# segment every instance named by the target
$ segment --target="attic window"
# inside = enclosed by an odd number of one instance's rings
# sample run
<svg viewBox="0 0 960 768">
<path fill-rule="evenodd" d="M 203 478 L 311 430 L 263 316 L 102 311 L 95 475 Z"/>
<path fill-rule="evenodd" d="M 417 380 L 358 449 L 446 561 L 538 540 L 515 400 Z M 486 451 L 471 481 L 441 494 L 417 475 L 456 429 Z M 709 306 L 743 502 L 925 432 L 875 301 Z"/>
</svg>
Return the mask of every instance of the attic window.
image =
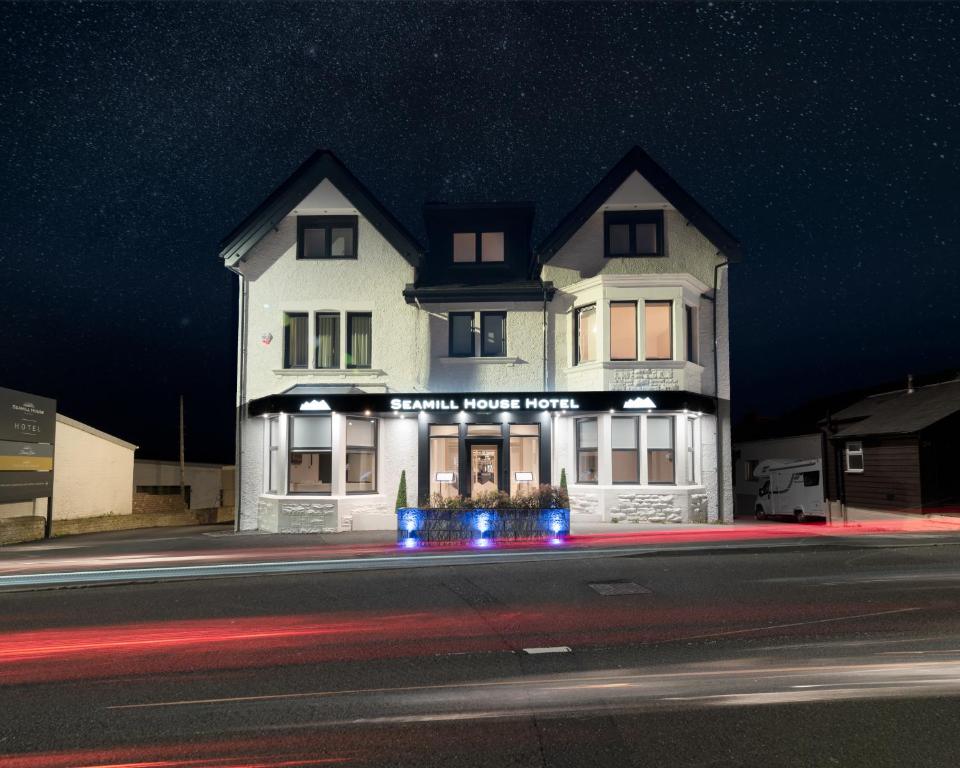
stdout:
<svg viewBox="0 0 960 768">
<path fill-rule="evenodd" d="M 453 236 L 453 263 L 503 263 L 505 259 L 504 232 L 455 232 Z"/>
<path fill-rule="evenodd" d="M 357 216 L 299 216 L 297 220 L 298 226 L 297 259 L 357 259 Z"/>
<path fill-rule="evenodd" d="M 604 254 L 606 258 L 629 257 L 657 257 L 664 256 L 663 222 L 663 212 L 659 210 L 645 210 L 643 211 L 609 211 L 604 213 Z"/>
</svg>

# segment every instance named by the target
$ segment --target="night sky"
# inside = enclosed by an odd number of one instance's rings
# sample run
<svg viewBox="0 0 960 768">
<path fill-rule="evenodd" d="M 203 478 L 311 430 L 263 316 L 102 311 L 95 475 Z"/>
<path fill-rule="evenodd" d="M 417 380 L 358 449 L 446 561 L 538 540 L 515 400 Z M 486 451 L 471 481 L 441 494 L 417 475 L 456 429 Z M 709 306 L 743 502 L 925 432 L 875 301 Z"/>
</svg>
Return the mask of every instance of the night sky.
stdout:
<svg viewBox="0 0 960 768">
<path fill-rule="evenodd" d="M 0 10 L 0 280 L 3 323 L 0 339 L 0 384 L 57 398 L 62 412 L 138 444 L 144 457 L 176 457 L 178 397 L 187 398 L 187 460 L 232 461 L 237 279 L 218 261 L 218 241 L 317 147 L 329 147 L 423 241 L 423 201 L 535 200 L 537 242 L 634 143 L 642 146 L 745 245 L 746 260 L 731 270 L 734 414 L 775 413 L 824 392 L 960 365 L 960 182 L 960 4 L 482 4 L 1 4 Z"/>
</svg>

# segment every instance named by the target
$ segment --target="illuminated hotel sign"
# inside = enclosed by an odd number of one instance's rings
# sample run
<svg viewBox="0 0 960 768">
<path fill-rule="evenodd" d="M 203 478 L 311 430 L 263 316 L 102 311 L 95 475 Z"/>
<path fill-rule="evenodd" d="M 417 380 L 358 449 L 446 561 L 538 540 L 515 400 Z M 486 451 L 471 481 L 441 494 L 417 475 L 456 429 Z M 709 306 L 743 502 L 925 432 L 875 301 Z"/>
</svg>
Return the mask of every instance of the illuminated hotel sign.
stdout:
<svg viewBox="0 0 960 768">
<path fill-rule="evenodd" d="M 459 399 L 440 399 L 430 398 L 414 399 L 392 398 L 390 402 L 391 411 L 481 411 L 504 410 L 572 410 L 581 408 L 576 399 L 571 397 L 560 398 L 534 397 L 503 398 L 482 398 L 466 397 Z"/>
</svg>

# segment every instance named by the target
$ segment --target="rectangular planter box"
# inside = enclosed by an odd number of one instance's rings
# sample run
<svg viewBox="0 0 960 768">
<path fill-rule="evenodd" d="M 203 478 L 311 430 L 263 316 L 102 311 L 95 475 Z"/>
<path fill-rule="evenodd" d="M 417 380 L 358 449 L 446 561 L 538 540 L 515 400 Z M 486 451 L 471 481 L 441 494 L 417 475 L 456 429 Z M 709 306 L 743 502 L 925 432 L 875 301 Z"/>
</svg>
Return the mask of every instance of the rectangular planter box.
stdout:
<svg viewBox="0 0 960 768">
<path fill-rule="evenodd" d="M 464 509 L 402 508 L 397 510 L 397 532 L 398 542 L 413 545 L 420 543 L 491 543 L 503 541 L 561 539 L 569 534 L 570 509 Z"/>
</svg>

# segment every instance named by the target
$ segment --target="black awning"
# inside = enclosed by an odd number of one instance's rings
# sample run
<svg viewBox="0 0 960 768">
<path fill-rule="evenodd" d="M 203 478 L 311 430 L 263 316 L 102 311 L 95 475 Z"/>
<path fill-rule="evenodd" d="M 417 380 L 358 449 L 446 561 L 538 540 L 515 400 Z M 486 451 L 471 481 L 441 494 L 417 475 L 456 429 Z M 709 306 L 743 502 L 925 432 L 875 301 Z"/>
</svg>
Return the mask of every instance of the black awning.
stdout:
<svg viewBox="0 0 960 768">
<path fill-rule="evenodd" d="M 716 399 L 705 395 L 683 391 L 592 391 L 570 392 L 497 392 L 461 393 L 451 392 L 415 393 L 335 393 L 328 390 L 315 393 L 286 393 L 255 399 L 248 404 L 248 415 L 255 416 L 276 413 L 323 412 L 415 414 L 421 412 L 446 412 L 497 413 L 505 411 L 532 411 L 591 412 L 612 410 L 619 412 L 687 411 L 712 414 L 716 412 Z"/>
</svg>

